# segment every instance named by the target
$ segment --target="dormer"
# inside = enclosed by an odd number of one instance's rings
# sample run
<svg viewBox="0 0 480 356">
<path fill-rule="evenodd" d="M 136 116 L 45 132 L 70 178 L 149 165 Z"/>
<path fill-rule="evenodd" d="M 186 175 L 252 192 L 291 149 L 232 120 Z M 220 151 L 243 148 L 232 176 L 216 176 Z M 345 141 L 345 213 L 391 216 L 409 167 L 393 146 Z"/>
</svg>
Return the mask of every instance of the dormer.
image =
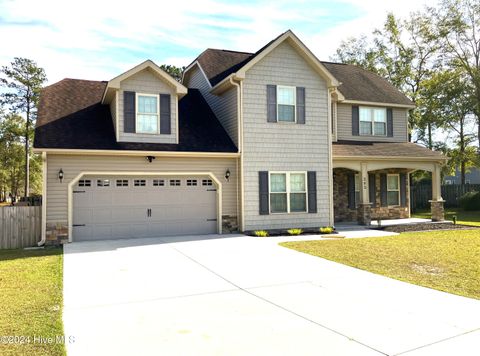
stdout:
<svg viewBox="0 0 480 356">
<path fill-rule="evenodd" d="M 117 142 L 124 142 L 163 143 L 178 144 L 178 102 L 187 92 L 187 88 L 175 80 L 152 61 L 148 60 L 109 81 L 105 90 L 102 103 L 110 106 Z"/>
</svg>

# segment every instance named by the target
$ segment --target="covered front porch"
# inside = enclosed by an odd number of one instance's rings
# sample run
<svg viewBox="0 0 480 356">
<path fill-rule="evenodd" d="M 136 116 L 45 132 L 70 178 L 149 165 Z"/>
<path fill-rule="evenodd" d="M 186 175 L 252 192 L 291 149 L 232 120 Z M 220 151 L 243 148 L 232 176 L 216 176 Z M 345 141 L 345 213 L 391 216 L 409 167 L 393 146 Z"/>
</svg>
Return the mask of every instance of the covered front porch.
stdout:
<svg viewBox="0 0 480 356">
<path fill-rule="evenodd" d="M 334 149 L 333 164 L 333 194 L 334 216 L 335 223 L 348 222 L 356 222 L 362 225 L 370 225 L 372 221 L 410 218 L 410 173 L 419 170 L 429 171 L 432 175 L 432 194 L 430 202 L 433 221 L 440 221 L 444 220 L 443 200 L 441 196 L 441 167 L 446 159 L 438 153 L 411 143 L 365 143 L 357 144 L 347 143 L 340 144 L 333 144 Z M 391 150 L 397 148 L 387 156 L 382 154 L 387 149 Z"/>
</svg>

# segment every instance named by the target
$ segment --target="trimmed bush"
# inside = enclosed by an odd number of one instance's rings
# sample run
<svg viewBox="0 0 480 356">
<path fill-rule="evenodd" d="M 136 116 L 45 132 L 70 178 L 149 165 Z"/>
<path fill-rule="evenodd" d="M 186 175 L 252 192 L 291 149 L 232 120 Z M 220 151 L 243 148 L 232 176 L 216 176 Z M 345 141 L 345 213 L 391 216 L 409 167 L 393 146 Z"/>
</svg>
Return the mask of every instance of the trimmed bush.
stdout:
<svg viewBox="0 0 480 356">
<path fill-rule="evenodd" d="M 330 226 L 324 226 L 319 229 L 319 231 L 320 233 L 325 234 L 330 234 L 334 232 L 334 228 Z"/>
<path fill-rule="evenodd" d="M 268 231 L 262 230 L 256 230 L 258 231 L 254 231 L 255 236 L 260 237 L 268 237 L 269 235 Z"/>
<path fill-rule="evenodd" d="M 294 228 L 295 229 L 291 229 L 287 230 L 288 234 L 291 235 L 298 235 L 302 234 L 303 230 L 302 229 L 298 229 Z"/>
<path fill-rule="evenodd" d="M 465 211 L 475 211 L 480 210 L 480 191 L 471 191 L 473 192 L 468 192 L 465 194 L 459 199 L 460 205 Z"/>
</svg>

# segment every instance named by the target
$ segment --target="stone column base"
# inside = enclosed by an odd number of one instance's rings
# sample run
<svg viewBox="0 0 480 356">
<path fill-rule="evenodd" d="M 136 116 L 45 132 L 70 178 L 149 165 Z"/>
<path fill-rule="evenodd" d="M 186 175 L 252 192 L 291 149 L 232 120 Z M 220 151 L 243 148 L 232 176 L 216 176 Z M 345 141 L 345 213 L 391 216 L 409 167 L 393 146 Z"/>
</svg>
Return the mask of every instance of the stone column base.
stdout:
<svg viewBox="0 0 480 356">
<path fill-rule="evenodd" d="M 372 204 L 370 203 L 360 203 L 357 209 L 357 220 L 360 225 L 364 225 L 369 226 L 371 225 L 371 216 L 372 210 L 371 208 Z"/>
<path fill-rule="evenodd" d="M 431 205 L 431 220 L 435 222 L 438 221 L 444 221 L 444 200 L 429 200 L 429 201 Z"/>
</svg>

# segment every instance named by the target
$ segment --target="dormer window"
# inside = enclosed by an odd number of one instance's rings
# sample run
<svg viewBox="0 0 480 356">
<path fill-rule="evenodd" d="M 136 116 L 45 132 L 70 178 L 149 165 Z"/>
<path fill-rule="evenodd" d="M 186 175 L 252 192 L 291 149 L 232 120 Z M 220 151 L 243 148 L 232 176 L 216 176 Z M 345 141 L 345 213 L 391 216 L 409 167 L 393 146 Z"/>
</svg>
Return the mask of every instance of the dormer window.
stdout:
<svg viewBox="0 0 480 356">
<path fill-rule="evenodd" d="M 139 133 L 157 134 L 159 131 L 159 102 L 158 95 L 144 94 L 137 94 L 136 101 L 137 102 L 136 123 L 136 132 Z"/>
</svg>

